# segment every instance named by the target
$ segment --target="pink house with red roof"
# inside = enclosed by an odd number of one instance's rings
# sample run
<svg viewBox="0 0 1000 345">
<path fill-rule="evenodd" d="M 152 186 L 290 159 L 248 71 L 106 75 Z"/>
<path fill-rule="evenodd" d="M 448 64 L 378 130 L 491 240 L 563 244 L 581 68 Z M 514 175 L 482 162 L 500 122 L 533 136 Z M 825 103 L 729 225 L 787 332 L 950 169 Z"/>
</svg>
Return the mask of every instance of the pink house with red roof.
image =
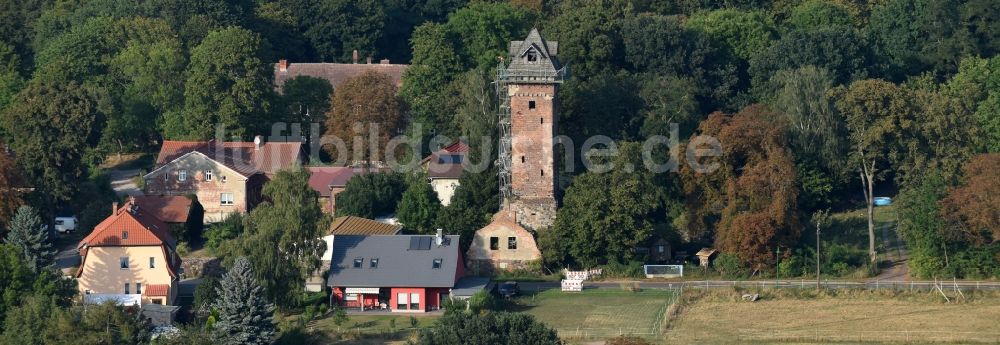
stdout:
<svg viewBox="0 0 1000 345">
<path fill-rule="evenodd" d="M 172 305 L 176 300 L 181 262 L 176 250 L 176 241 L 170 234 L 166 224 L 130 200 L 124 206 L 113 205 L 113 214 L 96 226 L 93 231 L 78 244 L 82 260 L 76 274 L 80 291 L 85 303 L 98 303 L 108 300 L 115 300 L 122 304 L 153 304 Z"/>
<path fill-rule="evenodd" d="M 164 141 L 160 151 L 153 171 L 144 176 L 146 195 L 177 196 L 196 195 L 204 210 L 205 223 L 219 222 L 232 213 L 247 213 L 260 202 L 263 184 L 270 180 L 278 171 L 300 166 L 304 157 L 301 142 L 264 142 L 260 136 L 253 142 L 179 141 Z"/>
</svg>

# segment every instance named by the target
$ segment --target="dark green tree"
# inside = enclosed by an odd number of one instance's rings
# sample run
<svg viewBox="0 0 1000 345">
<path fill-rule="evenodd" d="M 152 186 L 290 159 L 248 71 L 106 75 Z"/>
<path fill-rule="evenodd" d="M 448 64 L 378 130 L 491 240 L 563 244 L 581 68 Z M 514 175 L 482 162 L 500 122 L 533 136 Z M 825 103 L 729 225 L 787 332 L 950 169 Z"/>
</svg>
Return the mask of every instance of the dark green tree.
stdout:
<svg viewBox="0 0 1000 345">
<path fill-rule="evenodd" d="M 382 2 L 368 1 L 333 0 L 329 1 L 314 1 L 308 2 L 308 11 L 297 15 L 304 25 L 304 36 L 308 38 L 321 60 L 344 62 L 351 58 L 354 50 L 359 52 L 361 59 L 375 54 L 376 42 L 382 37 L 386 18 Z"/>
<path fill-rule="evenodd" d="M 421 173 L 416 174 L 412 174 L 407 177 L 406 190 L 403 194 L 396 209 L 396 215 L 402 225 L 409 230 L 424 234 L 429 234 L 434 232 L 434 227 L 441 204 L 435 192 L 431 187 L 425 175 Z"/>
<path fill-rule="evenodd" d="M 844 26 L 836 27 L 832 26 L 806 30 L 794 30 L 784 35 L 767 49 L 751 59 L 748 71 L 752 79 L 752 84 L 759 99 L 762 93 L 758 89 L 764 86 L 778 70 L 793 69 L 809 65 L 828 70 L 835 84 L 845 83 L 880 72 L 869 44 L 853 28 Z"/>
<path fill-rule="evenodd" d="M 641 144 L 633 142 L 620 142 L 618 157 L 609 160 L 595 159 L 596 164 L 613 164 L 608 172 L 588 172 L 576 177 L 568 189 L 551 231 L 559 235 L 565 243 L 566 252 L 577 263 L 585 267 L 591 267 L 604 262 L 627 262 L 634 259 L 633 248 L 647 239 L 653 232 L 654 212 L 662 208 L 661 189 L 654 180 L 654 173 L 642 166 Z"/>
<path fill-rule="evenodd" d="M 245 257 L 240 257 L 235 262 L 233 266 L 221 281 L 217 292 L 219 297 L 213 305 L 219 314 L 219 319 L 215 326 L 214 333 L 216 340 L 225 345 L 261 345 L 270 344 L 275 337 L 276 331 L 272 319 L 275 308 L 267 299 L 265 289 L 258 282 L 250 261 Z"/>
<path fill-rule="evenodd" d="M 270 65 L 264 63 L 269 59 L 264 56 L 261 39 L 253 32 L 236 26 L 210 32 L 198 46 L 192 49 L 190 62 L 187 69 L 184 95 L 185 105 L 182 111 L 175 111 L 165 114 L 164 136 L 173 139 L 195 139 L 206 140 L 213 137 L 217 124 L 229 130 L 227 134 L 239 137 L 251 135 L 257 131 L 269 127 L 269 121 L 263 116 L 270 110 L 273 76 Z"/>
<path fill-rule="evenodd" d="M 625 1 L 561 1 L 555 7 L 558 15 L 545 25 L 544 38 L 559 42 L 558 57 L 563 64 L 571 66 L 573 79 L 585 79 L 613 72 L 623 66 L 623 56 L 619 53 L 623 48 L 621 28 L 626 17 L 633 15 L 634 9 Z"/>
<path fill-rule="evenodd" d="M 11 221 L 10 226 L 10 230 L 6 237 L 5 242 L 17 246 L 22 250 L 22 254 L 26 264 L 31 271 L 36 273 L 53 263 L 53 259 L 56 252 L 53 248 L 49 238 L 49 231 L 43 224 L 42 220 L 36 211 L 31 206 L 21 206 Z"/>
<path fill-rule="evenodd" d="M 891 0 L 873 11 L 867 29 L 876 46 L 889 60 L 891 74 L 898 79 L 919 74 L 932 69 L 937 73 L 950 73 L 956 70 L 961 56 L 978 54 L 978 48 L 969 41 L 968 33 L 961 23 L 960 0 Z"/>
<path fill-rule="evenodd" d="M 347 183 L 344 190 L 336 195 L 336 216 L 344 216 L 351 215 L 370 219 L 395 212 L 397 204 L 405 189 L 405 182 L 402 175 L 395 173 L 370 173 L 353 177 Z"/>
<path fill-rule="evenodd" d="M 461 312 L 447 312 L 432 329 L 423 331 L 417 344 L 422 345 L 454 345 L 477 344 L 521 344 L 554 345 L 564 344 L 553 329 L 540 322 L 536 321 L 531 315 L 520 313 L 510 313 L 504 312 L 480 314 L 468 314 Z"/>
<path fill-rule="evenodd" d="M 497 172 L 495 166 L 480 173 L 468 171 L 461 176 L 457 187 L 449 205 L 440 209 L 437 221 L 437 227 L 443 229 L 446 234 L 455 235 L 460 235 L 461 246 L 463 253 L 468 248 L 476 231 L 489 223 L 493 215 L 499 208 Z"/>
<path fill-rule="evenodd" d="M 785 23 L 792 30 L 810 29 L 834 26 L 850 26 L 855 25 L 855 21 L 851 14 L 850 10 L 842 4 L 837 2 L 817 0 L 810 0 L 797 5 L 791 12 Z"/>
<path fill-rule="evenodd" d="M 327 80 L 308 76 L 299 76 L 288 80 L 282 85 L 281 105 L 285 114 L 285 121 L 291 124 L 301 124 L 303 134 L 307 134 L 311 124 L 316 123 L 320 125 L 320 133 L 325 133 L 326 114 L 329 112 L 334 89 Z"/>
<path fill-rule="evenodd" d="M 13 47 L 0 40 L 0 110 L 5 109 L 22 86 L 24 82 L 19 70 L 20 58 L 15 51 Z"/>
<path fill-rule="evenodd" d="M 27 181 L 33 185 L 42 197 L 47 208 L 46 217 L 52 217 L 57 203 L 70 200 L 76 194 L 80 179 L 86 175 L 87 168 L 83 161 L 85 151 L 96 145 L 101 125 L 109 109 L 106 94 L 102 90 L 80 85 L 74 82 L 57 84 L 41 81 L 31 83 L 20 92 L 3 116 L 3 126 L 10 135 L 9 145 L 17 154 L 17 164 L 25 174 Z"/>
<path fill-rule="evenodd" d="M 50 317 L 59 307 L 52 296 L 31 295 L 25 297 L 21 302 L 20 306 L 11 310 L 7 315 L 3 323 L 3 331 L 0 335 L 0 344 L 46 345 L 44 335 L 49 325 Z"/>
<path fill-rule="evenodd" d="M 938 173 L 931 173 L 924 177 L 921 182 L 917 185 L 904 189 L 898 197 L 899 223 L 899 232 L 907 246 L 909 257 L 907 263 L 913 276 L 926 279 L 934 277 L 943 272 L 948 262 L 946 255 L 948 243 L 942 235 L 945 223 L 939 213 L 939 203 L 947 193 L 947 186 L 944 179 Z"/>
<path fill-rule="evenodd" d="M 274 178 L 264 186 L 263 194 L 267 201 L 256 207 L 249 215 L 246 230 L 239 238 L 228 258 L 247 257 L 254 266 L 254 272 L 267 297 L 282 307 L 291 307 L 301 296 L 298 292 L 304 288 L 305 280 L 319 268 L 319 257 L 325 249 L 325 243 L 321 238 L 329 225 L 329 219 L 322 211 L 317 201 L 318 195 L 308 184 L 309 175 L 307 171 L 299 169 L 279 171 Z"/>
</svg>

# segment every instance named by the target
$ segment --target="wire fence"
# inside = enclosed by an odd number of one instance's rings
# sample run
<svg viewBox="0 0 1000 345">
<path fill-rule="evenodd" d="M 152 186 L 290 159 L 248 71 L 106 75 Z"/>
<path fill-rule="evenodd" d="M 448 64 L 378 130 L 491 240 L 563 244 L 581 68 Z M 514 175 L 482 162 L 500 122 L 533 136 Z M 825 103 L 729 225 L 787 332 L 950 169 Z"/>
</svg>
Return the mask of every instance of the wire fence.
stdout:
<svg viewBox="0 0 1000 345">
<path fill-rule="evenodd" d="M 882 289 L 919 291 L 924 290 L 962 291 L 964 292 L 981 290 L 1000 291 L 1000 283 L 996 282 L 964 281 L 911 281 L 907 282 L 895 281 L 850 282 L 842 281 L 821 281 L 817 284 L 815 280 L 802 280 L 740 281 L 727 281 L 708 280 L 704 281 L 688 281 L 672 283 L 664 282 L 641 284 L 643 289 L 666 289 L 689 288 L 703 289 L 736 287 L 743 288 L 793 288 L 806 289 L 819 287 L 831 289 L 859 289 L 878 290 Z"/>
</svg>

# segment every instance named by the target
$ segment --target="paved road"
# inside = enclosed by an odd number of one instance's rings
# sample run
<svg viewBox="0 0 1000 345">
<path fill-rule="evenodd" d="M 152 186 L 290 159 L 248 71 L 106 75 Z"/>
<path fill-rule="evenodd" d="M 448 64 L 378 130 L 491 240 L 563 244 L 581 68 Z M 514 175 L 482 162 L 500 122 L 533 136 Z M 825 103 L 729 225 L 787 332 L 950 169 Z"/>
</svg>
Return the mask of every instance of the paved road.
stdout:
<svg viewBox="0 0 1000 345">
<path fill-rule="evenodd" d="M 77 249 L 77 243 L 71 243 L 60 249 L 56 255 L 55 260 L 55 264 L 58 269 L 67 275 L 75 268 L 79 267 L 81 258 Z"/>
<path fill-rule="evenodd" d="M 109 176 L 111 180 L 111 186 L 119 196 L 127 195 L 132 196 L 138 196 L 143 194 L 133 180 L 133 178 L 139 175 L 139 169 L 130 169 L 128 170 L 113 170 L 109 171 Z"/>
</svg>

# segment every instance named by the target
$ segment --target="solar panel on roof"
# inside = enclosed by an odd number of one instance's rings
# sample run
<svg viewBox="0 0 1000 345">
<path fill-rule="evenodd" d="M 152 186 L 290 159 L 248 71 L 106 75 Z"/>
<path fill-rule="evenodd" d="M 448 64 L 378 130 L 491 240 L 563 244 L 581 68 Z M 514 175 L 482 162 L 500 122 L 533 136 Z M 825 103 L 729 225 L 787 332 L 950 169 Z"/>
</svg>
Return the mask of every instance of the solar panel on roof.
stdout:
<svg viewBox="0 0 1000 345">
<path fill-rule="evenodd" d="M 408 250 L 419 250 L 420 244 L 420 239 L 417 237 L 412 237 L 411 236 Z"/>
<path fill-rule="evenodd" d="M 432 239 L 429 237 L 420 237 L 419 250 L 430 250 L 431 246 Z"/>
</svg>

